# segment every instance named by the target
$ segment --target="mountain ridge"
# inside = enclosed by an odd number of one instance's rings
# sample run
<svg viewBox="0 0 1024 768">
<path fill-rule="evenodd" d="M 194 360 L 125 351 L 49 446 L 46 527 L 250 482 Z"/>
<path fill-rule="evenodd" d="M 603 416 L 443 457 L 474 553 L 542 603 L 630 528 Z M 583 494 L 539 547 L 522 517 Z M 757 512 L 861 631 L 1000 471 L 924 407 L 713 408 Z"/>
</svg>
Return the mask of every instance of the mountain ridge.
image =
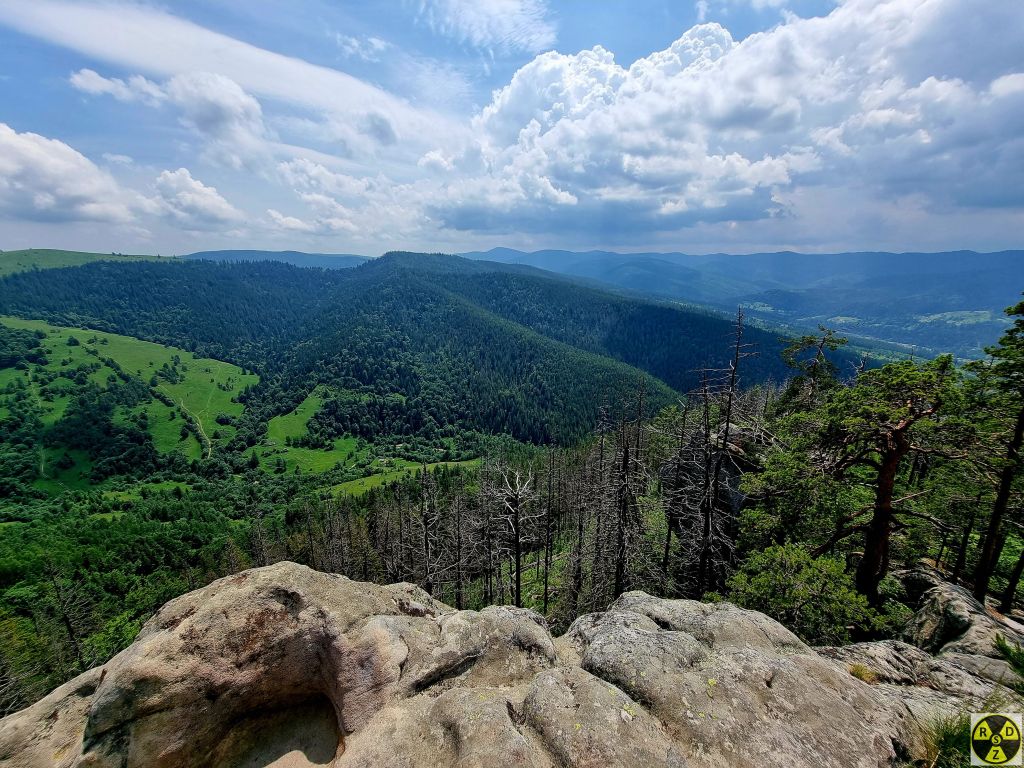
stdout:
<svg viewBox="0 0 1024 768">
<path fill-rule="evenodd" d="M 772 324 L 803 330 L 825 324 L 866 343 L 879 342 L 912 351 L 916 347 L 927 353 L 952 352 L 962 357 L 980 357 L 987 342 L 1008 327 L 1001 310 L 1017 301 L 1024 284 L 1024 249 L 982 253 L 970 251 L 888 253 L 877 251 L 813 254 L 788 251 L 734 255 L 726 254 L 691 255 L 682 253 L 541 250 L 528 253 L 505 248 L 462 254 L 467 257 L 526 264 L 596 281 L 644 295 L 700 304 L 727 311 L 741 305 L 751 316 Z"/>
</svg>

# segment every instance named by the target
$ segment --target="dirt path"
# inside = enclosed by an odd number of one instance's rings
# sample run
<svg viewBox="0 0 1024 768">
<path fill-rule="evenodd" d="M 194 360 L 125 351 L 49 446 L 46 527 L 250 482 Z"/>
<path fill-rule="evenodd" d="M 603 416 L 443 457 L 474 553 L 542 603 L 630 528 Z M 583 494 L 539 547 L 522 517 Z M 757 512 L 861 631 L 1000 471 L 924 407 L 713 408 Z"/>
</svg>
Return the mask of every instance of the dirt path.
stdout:
<svg viewBox="0 0 1024 768">
<path fill-rule="evenodd" d="M 40 478 L 47 479 L 46 472 L 46 455 L 41 436 L 38 442 L 39 466 L 38 470 Z M 42 407 L 40 394 L 36 385 L 32 370 L 30 368 L 27 372 L 29 383 L 29 388 L 33 395 L 36 405 L 41 409 Z"/>
<path fill-rule="evenodd" d="M 202 448 L 204 453 L 204 459 L 209 459 L 212 453 L 212 444 L 210 439 L 205 432 L 202 422 L 197 415 L 188 409 L 184 404 L 183 398 L 179 402 L 181 409 L 190 416 L 198 431 Z"/>
</svg>

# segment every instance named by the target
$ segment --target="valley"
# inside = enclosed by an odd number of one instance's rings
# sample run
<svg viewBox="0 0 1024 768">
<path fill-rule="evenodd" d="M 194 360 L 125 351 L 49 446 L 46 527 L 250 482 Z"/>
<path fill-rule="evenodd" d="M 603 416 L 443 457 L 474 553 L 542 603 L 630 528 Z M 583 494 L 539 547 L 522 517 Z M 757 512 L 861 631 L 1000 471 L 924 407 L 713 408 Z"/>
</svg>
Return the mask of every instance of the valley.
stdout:
<svg viewBox="0 0 1024 768">
<path fill-rule="evenodd" d="M 1019 535 L 998 533 L 998 550 L 985 550 L 1022 493 L 1016 463 L 1006 461 L 1021 412 L 1017 367 L 1021 306 L 999 320 L 991 310 L 954 310 L 940 300 L 920 322 L 984 330 L 1006 329 L 986 362 L 927 355 L 868 334 L 847 339 L 827 322 L 849 326 L 868 316 L 894 328 L 883 290 L 848 317 L 792 315 L 798 325 L 771 324 L 772 308 L 752 301 L 732 316 L 715 307 L 529 265 L 402 251 L 351 264 L 325 255 L 245 253 L 215 259 L 20 258 L 0 281 L 0 666 L 6 712 L 126 648 L 165 601 L 227 575 L 288 560 L 369 582 L 410 582 L 458 610 L 508 604 L 532 610 L 558 632 L 638 589 L 670 597 L 732 602 L 778 619 L 807 643 L 832 645 L 898 637 L 918 606 L 893 579 L 894 565 L 927 561 L 950 579 L 970 582 L 1013 609 L 1024 558 Z M 707 283 L 723 291 L 746 290 L 729 277 Z M 876 518 L 889 534 L 873 540 Z"/>
</svg>

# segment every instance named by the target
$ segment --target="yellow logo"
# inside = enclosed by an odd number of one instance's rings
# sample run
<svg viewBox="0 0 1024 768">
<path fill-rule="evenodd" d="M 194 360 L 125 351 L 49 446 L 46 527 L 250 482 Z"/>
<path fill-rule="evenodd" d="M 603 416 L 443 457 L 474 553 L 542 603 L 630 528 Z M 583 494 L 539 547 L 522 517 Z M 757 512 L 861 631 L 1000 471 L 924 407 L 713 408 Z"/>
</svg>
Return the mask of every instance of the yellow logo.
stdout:
<svg viewBox="0 0 1024 768">
<path fill-rule="evenodd" d="M 1022 766 L 1021 731 L 1021 718 L 1020 714 L 1000 713 L 971 714 L 971 766 Z"/>
</svg>

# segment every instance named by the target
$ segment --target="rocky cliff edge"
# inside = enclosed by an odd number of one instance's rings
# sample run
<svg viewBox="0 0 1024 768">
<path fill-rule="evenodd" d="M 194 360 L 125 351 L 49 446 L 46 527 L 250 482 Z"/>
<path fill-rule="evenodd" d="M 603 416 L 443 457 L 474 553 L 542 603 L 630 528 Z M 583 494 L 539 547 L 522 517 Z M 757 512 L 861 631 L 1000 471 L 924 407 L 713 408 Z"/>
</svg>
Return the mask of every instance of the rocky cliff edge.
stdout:
<svg viewBox="0 0 1024 768">
<path fill-rule="evenodd" d="M 563 637 L 553 638 L 542 618 L 529 610 L 503 607 L 457 612 L 411 584 L 371 585 L 284 562 L 226 577 L 168 603 L 147 623 L 134 643 L 106 664 L 79 676 L 29 708 L 0 720 L 0 768 L 196 768 L 399 767 L 418 768 L 515 766 L 749 768 L 873 768 L 901 765 L 921 754 L 923 727 L 931 717 L 979 704 L 1011 675 L 990 646 L 996 632 L 1020 639 L 958 588 L 916 573 L 921 607 L 907 631 L 906 640 L 813 650 L 771 618 L 730 605 L 655 598 L 639 591 L 624 594 L 604 612 L 582 616 Z"/>
</svg>

